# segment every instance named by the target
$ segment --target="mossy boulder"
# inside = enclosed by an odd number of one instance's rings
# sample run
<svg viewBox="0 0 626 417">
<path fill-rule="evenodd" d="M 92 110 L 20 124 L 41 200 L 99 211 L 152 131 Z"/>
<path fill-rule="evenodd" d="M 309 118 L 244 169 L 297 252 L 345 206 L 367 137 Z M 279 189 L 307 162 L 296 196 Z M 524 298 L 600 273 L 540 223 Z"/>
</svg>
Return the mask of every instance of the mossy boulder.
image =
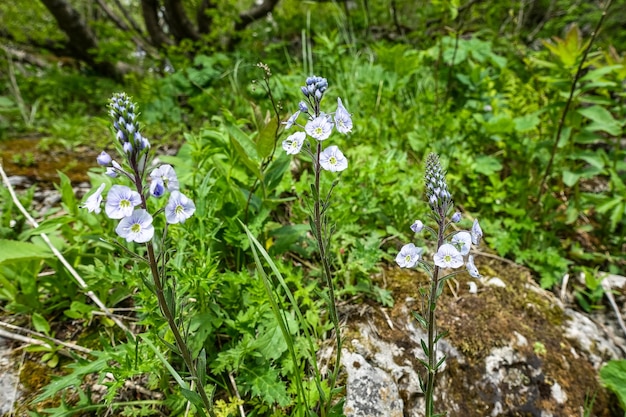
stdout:
<svg viewBox="0 0 626 417">
<path fill-rule="evenodd" d="M 598 378 L 598 370 L 606 361 L 622 356 L 623 352 L 605 330 L 585 315 L 567 307 L 551 293 L 541 289 L 524 268 L 492 259 L 482 257 L 479 266 L 484 276 L 480 281 L 473 280 L 465 274 L 460 274 L 446 284 L 437 308 L 437 324 L 440 332 L 450 332 L 439 344 L 438 356 L 446 355 L 445 367 L 438 373 L 436 388 L 436 412 L 445 412 L 448 417 L 497 416 L 583 416 L 584 410 L 592 410 L 592 415 L 600 417 L 623 416 L 616 405 L 615 398 L 602 387 Z M 425 274 L 396 268 L 385 271 L 384 281 L 393 292 L 396 303 L 391 310 L 369 305 L 347 311 L 343 364 L 347 374 L 347 398 L 344 410 L 348 417 L 423 416 L 424 398 L 419 386 L 419 375 L 424 375 L 424 369 L 417 359 L 423 357 L 420 340 L 426 338 L 426 333 L 412 317 L 411 311 L 421 309 L 423 299 L 419 289 L 427 284 Z M 469 281 L 478 283 L 478 291 L 470 292 Z M 364 385 L 359 377 L 372 380 Z M 364 369 L 371 372 L 363 377 Z"/>
</svg>

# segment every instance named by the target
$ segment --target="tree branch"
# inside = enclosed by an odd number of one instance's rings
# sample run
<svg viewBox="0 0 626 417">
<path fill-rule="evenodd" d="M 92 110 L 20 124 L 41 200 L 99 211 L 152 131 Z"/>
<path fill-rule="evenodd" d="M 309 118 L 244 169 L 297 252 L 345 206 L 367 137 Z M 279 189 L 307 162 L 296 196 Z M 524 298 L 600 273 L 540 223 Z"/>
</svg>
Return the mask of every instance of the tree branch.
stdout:
<svg viewBox="0 0 626 417">
<path fill-rule="evenodd" d="M 95 70 L 103 75 L 118 79 L 122 79 L 122 73 L 118 67 L 112 62 L 101 60 L 96 60 L 94 53 L 98 47 L 98 43 L 95 35 L 82 16 L 65 0 L 40 0 L 54 17 L 57 22 L 60 29 L 65 33 L 69 40 L 68 47 L 74 52 L 73 56 L 86 63 Z"/>
<path fill-rule="evenodd" d="M 186 13 L 181 0 L 164 0 L 164 4 L 168 19 L 168 23 L 174 35 L 179 42 L 184 39 L 190 39 L 197 41 L 201 39 L 200 34 L 195 30 L 193 25 Z"/>
<path fill-rule="evenodd" d="M 263 3 L 250 9 L 247 11 L 240 13 L 239 17 L 239 21 L 235 25 L 235 31 L 237 32 L 244 29 L 253 22 L 262 18 L 272 11 L 276 5 L 280 0 L 264 0 Z"/>
<path fill-rule="evenodd" d="M 172 39 L 167 36 L 163 30 L 159 20 L 158 12 L 159 6 L 159 0 L 141 0 L 142 13 L 147 30 L 151 40 L 152 45 L 158 48 L 161 48 L 168 45 L 173 45 Z"/>
</svg>

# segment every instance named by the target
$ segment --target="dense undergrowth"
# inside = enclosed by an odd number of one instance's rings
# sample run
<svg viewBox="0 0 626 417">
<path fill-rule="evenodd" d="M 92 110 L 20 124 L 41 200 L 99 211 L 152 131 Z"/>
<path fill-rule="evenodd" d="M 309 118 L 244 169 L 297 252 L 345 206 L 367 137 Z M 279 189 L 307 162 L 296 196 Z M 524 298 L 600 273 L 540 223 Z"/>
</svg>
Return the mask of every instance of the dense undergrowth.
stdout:
<svg viewBox="0 0 626 417">
<path fill-rule="evenodd" d="M 315 335 L 321 337 L 331 332 L 318 291 L 317 247 L 309 229 L 305 196 L 311 191 L 310 161 L 294 161 L 279 148 L 285 134 L 280 123 L 296 110 L 303 77 L 316 73 L 329 79 L 328 102 L 341 98 L 356 122 L 351 136 L 335 138 L 351 164 L 335 185 L 329 215 L 336 229 L 330 246 L 338 295 L 365 297 L 388 306 L 391 294 L 371 283 L 370 277 L 391 263 L 413 220 L 426 215 L 421 181 L 425 154 L 437 152 L 450 170 L 447 181 L 467 219 L 480 218 L 488 247 L 498 255 L 528 266 L 544 288 L 560 287 L 565 274 L 584 278 L 574 284 L 580 306 L 588 311 L 600 305 L 602 272 L 626 275 L 626 149 L 624 145 L 626 57 L 626 38 L 601 36 L 588 48 L 601 9 L 575 10 L 576 19 L 552 19 L 538 30 L 499 20 L 496 11 L 459 11 L 452 5 L 432 5 L 421 11 L 423 19 L 440 19 L 425 33 L 408 29 L 401 18 L 415 12 L 408 1 L 396 21 L 375 3 L 367 12 L 360 6 L 349 14 L 336 4 L 321 5 L 329 18 L 319 21 L 289 4 L 276 15 L 271 30 L 259 24 L 237 50 L 226 53 L 207 49 L 191 58 L 183 49 L 169 51 L 170 71 L 159 77 L 147 71 L 158 62 L 146 62 L 146 73 L 129 75 L 124 86 L 79 71 L 56 69 L 39 75 L 33 68 L 15 68 L 0 90 L 0 133 L 4 138 L 34 134 L 45 136 L 45 143 L 73 149 L 80 143 L 113 151 L 105 106 L 111 93 L 124 89 L 139 104 L 144 133 L 157 146 L 177 147 L 177 155 L 159 157 L 176 168 L 179 178 L 196 202 L 196 215 L 167 235 L 173 248 L 168 263 L 180 297 L 177 304 L 194 357 L 206 348 L 207 379 L 215 388 L 217 415 L 233 414 L 242 401 L 250 416 L 296 415 L 295 387 L 287 382 L 305 361 L 295 365 L 271 312 L 242 221 L 273 258 Z M 84 327 L 78 343 L 93 350 L 90 359 L 61 357 L 59 345 L 33 348 L 50 367 L 64 367 L 67 376 L 52 382 L 34 399 L 42 415 L 64 415 L 68 408 L 98 413 L 112 406 L 122 415 L 152 415 L 157 408 L 181 416 L 189 398 L 173 385 L 158 348 L 131 343 L 109 318 L 101 315 L 58 260 L 44 249 L 25 257 L 23 253 L 41 245 L 38 233 L 44 231 L 105 304 L 132 316 L 134 330 L 156 345 L 173 342 L 151 292 L 144 284 L 146 271 L 110 240 L 113 222 L 81 210 L 69 179 L 60 174 L 61 205 L 45 214 L 41 227 L 33 231 L 13 204 L 5 187 L 0 190 L 0 239 L 34 244 L 0 254 L 0 297 L 3 314 L 52 337 L 64 334 L 70 321 Z M 161 400 L 122 401 L 116 396 L 129 378 L 167 396 Z M 79 386 L 85 374 L 113 375 L 102 383 L 110 387 L 102 408 Z M 294 322 L 286 292 L 277 292 L 277 300 Z M 33 195 L 32 188 L 19 197 L 28 209 Z M 77 389 L 62 400 L 57 394 L 73 384 Z M 101 169 L 92 169 L 93 186 L 98 187 Z M 269 79 L 256 64 L 261 61 L 272 70 Z M 606 27 L 617 24 L 615 14 L 608 14 Z M 307 342 L 294 330 L 296 347 Z"/>
</svg>

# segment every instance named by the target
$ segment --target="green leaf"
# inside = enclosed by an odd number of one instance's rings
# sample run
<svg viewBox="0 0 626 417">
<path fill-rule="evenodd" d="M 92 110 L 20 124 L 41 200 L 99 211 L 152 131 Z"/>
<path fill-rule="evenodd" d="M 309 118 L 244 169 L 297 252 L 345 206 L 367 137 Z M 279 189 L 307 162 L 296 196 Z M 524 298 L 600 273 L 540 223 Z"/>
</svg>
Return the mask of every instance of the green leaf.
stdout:
<svg viewBox="0 0 626 417">
<path fill-rule="evenodd" d="M 41 314 L 37 313 L 33 313 L 32 317 L 31 318 L 33 326 L 37 332 L 43 333 L 47 335 L 49 335 L 50 330 L 50 326 L 48 322 Z"/>
<path fill-rule="evenodd" d="M 625 207 L 624 201 L 621 201 L 614 209 L 611 213 L 610 218 L 610 229 L 612 233 L 616 230 L 617 226 L 621 221 L 626 210 L 626 205 Z"/>
<path fill-rule="evenodd" d="M 413 317 L 419 322 L 421 326 L 425 329 L 427 328 L 427 323 L 425 319 L 418 313 L 416 312 L 412 312 Z"/>
<path fill-rule="evenodd" d="M 74 190 L 72 186 L 70 178 L 61 171 L 57 171 L 60 178 L 60 187 L 62 201 L 67 208 L 73 215 L 77 215 L 78 204 Z"/>
<path fill-rule="evenodd" d="M 277 120 L 273 117 L 260 131 L 256 143 L 256 149 L 260 157 L 264 159 L 269 156 L 272 152 L 278 139 L 276 135 L 277 133 Z"/>
<path fill-rule="evenodd" d="M 518 117 L 513 120 L 515 127 L 516 132 L 524 132 L 529 131 L 535 128 L 539 125 L 540 121 L 539 115 L 536 113 Z"/>
<path fill-rule="evenodd" d="M 268 367 L 265 372 L 252 375 L 252 378 L 248 381 L 253 395 L 260 397 L 265 401 L 271 404 L 276 403 L 283 407 L 288 406 L 291 402 L 290 397 L 288 396 L 285 384 L 281 382 L 280 376 L 277 370 Z"/>
<path fill-rule="evenodd" d="M 562 176 L 563 181 L 566 186 L 571 187 L 575 185 L 582 176 L 582 173 L 578 172 L 573 172 L 568 170 L 564 170 Z"/>
<path fill-rule="evenodd" d="M 578 112 L 579 113 L 592 121 L 592 123 L 586 127 L 587 130 L 594 131 L 601 130 L 613 136 L 619 136 L 621 133 L 621 126 L 613 117 L 611 113 L 603 107 L 596 105 L 587 108 L 579 109 Z"/>
<path fill-rule="evenodd" d="M 600 377 L 603 383 L 607 388 L 615 393 L 621 405 L 622 409 L 626 410 L 626 360 L 622 359 L 623 360 L 610 360 L 600 371 Z"/>
<path fill-rule="evenodd" d="M 182 390 L 189 390 L 189 386 L 172 366 L 165 357 L 149 338 L 145 334 L 139 335 L 142 339 L 154 353 L 157 357 L 170 373 L 174 378 Z"/>
<path fill-rule="evenodd" d="M 12 261 L 22 261 L 34 259 L 47 258 L 52 256 L 51 252 L 46 248 L 27 242 L 23 242 L 10 240 L 0 239 L 0 246 L 2 249 L 0 252 L 0 263 Z"/>
<path fill-rule="evenodd" d="M 233 146 L 238 155 L 243 163 L 258 179 L 262 179 L 262 175 L 260 171 L 260 162 L 255 162 L 247 155 L 245 150 L 241 144 L 231 136 L 232 140 Z"/>
<path fill-rule="evenodd" d="M 474 166 L 474 171 L 487 176 L 499 171 L 503 168 L 502 164 L 499 159 L 491 156 L 482 155 L 477 157 Z"/>
</svg>

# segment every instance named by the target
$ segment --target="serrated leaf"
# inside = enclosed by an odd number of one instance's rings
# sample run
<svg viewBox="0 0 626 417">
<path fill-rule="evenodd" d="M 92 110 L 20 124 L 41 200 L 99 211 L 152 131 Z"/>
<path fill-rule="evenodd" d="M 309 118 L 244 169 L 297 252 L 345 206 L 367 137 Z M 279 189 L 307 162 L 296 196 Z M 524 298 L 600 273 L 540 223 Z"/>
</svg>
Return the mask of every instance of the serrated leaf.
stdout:
<svg viewBox="0 0 626 417">
<path fill-rule="evenodd" d="M 286 386 L 281 381 L 277 370 L 269 367 L 265 372 L 252 375 L 252 378 L 248 380 L 252 394 L 261 398 L 266 402 L 270 404 L 277 404 L 284 407 L 290 404 L 291 400 L 287 393 Z"/>
<path fill-rule="evenodd" d="M 0 246 L 3 250 L 0 250 L 0 263 L 14 261 L 22 261 L 34 259 L 47 258 L 51 257 L 52 253 L 46 248 L 27 242 L 23 242 L 10 240 L 0 239 Z"/>
</svg>

